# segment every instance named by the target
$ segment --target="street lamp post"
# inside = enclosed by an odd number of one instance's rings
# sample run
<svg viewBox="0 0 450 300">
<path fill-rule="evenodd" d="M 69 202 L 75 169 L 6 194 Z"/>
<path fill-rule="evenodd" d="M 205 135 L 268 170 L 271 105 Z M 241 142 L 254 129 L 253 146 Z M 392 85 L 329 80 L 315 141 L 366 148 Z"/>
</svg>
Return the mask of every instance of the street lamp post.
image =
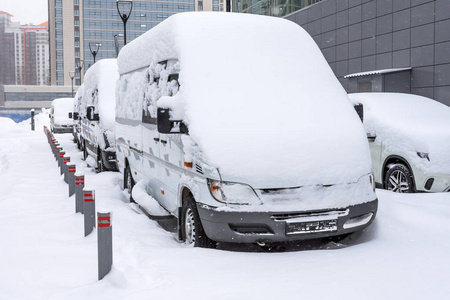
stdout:
<svg viewBox="0 0 450 300">
<path fill-rule="evenodd" d="M 75 75 L 76 80 L 76 84 L 81 85 L 81 71 L 83 67 L 84 62 L 85 61 L 80 59 L 79 62 L 76 62 Z"/>
<path fill-rule="evenodd" d="M 116 4 L 118 13 L 122 20 L 124 25 L 124 45 L 126 45 L 126 23 L 130 16 L 132 11 L 133 5 L 133 1 L 131 0 L 116 0 Z M 121 8 L 122 6 L 122 10 L 121 12 Z"/>
<path fill-rule="evenodd" d="M 71 78 L 72 88 L 72 97 L 74 97 L 74 89 L 73 82 L 75 75 L 75 71 L 69 71 L 69 77 Z"/>
<path fill-rule="evenodd" d="M 114 34 L 115 49 L 116 51 L 116 57 L 118 57 L 119 51 L 119 45 L 118 38 L 119 36 L 123 36 L 123 34 Z"/>
<path fill-rule="evenodd" d="M 90 51 L 93 56 L 94 60 L 94 65 L 96 61 L 96 56 L 101 46 L 101 45 L 102 44 L 98 43 L 89 42 L 89 47 Z"/>
</svg>

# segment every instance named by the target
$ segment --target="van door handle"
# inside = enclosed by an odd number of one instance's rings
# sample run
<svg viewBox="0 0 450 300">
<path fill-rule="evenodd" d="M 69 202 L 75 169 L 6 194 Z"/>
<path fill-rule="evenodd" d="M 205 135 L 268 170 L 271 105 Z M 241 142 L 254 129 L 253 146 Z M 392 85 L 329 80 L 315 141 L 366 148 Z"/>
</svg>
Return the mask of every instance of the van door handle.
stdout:
<svg viewBox="0 0 450 300">
<path fill-rule="evenodd" d="M 155 142 L 159 142 L 161 140 L 158 138 L 153 138 Z"/>
<path fill-rule="evenodd" d="M 159 140 L 162 142 L 160 143 L 167 144 L 167 141 L 165 140 Z"/>
</svg>

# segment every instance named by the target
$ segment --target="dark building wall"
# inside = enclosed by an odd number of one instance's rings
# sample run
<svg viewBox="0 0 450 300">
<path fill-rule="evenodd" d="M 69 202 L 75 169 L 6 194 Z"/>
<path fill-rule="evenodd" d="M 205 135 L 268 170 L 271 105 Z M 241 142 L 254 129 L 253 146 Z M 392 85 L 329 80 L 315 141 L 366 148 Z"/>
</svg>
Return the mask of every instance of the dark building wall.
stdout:
<svg viewBox="0 0 450 300">
<path fill-rule="evenodd" d="M 3 22 L 0 22 L 0 84 L 15 84 L 16 77 L 15 73 L 14 50 L 14 33 L 5 33 L 5 27 Z"/>
<path fill-rule="evenodd" d="M 404 91 L 429 97 L 450 105 L 450 0 L 325 0 L 289 15 L 286 18 L 302 26 L 314 38 L 339 80 L 348 92 L 358 92 L 357 79 L 344 79 L 345 75 L 361 72 L 384 69 L 411 67 L 412 71 L 384 75 L 385 89 Z M 395 86 L 398 81 L 407 81 L 408 85 Z"/>
</svg>

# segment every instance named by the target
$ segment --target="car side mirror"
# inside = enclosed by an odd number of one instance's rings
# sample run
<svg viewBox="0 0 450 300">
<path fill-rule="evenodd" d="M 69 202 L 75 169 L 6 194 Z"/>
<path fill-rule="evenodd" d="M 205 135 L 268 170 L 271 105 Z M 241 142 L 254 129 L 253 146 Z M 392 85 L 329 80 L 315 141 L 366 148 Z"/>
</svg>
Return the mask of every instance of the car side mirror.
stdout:
<svg viewBox="0 0 450 300">
<path fill-rule="evenodd" d="M 364 120 L 364 113 L 363 104 L 359 103 L 361 104 L 358 104 L 354 105 L 354 108 L 356 112 L 361 120 L 362 123 Z"/>
<path fill-rule="evenodd" d="M 179 134 L 181 133 L 188 134 L 188 129 L 187 127 L 182 120 L 171 120 L 170 117 L 170 109 L 162 108 L 158 108 L 157 113 L 157 124 L 158 132 L 166 134 Z"/>
<path fill-rule="evenodd" d="M 73 116 L 72 112 L 70 112 L 69 111 L 68 116 L 71 120 L 73 117 Z"/>
<path fill-rule="evenodd" d="M 99 121 L 99 114 L 97 113 L 95 113 L 95 108 L 94 106 L 91 106 L 87 107 L 87 119 L 90 121 Z"/>
</svg>

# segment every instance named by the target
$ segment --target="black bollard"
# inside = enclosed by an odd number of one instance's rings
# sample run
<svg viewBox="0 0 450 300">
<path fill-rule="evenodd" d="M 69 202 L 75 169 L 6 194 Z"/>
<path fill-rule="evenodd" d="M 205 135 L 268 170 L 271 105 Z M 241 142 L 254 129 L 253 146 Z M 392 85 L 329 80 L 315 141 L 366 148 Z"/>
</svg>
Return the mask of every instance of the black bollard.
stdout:
<svg viewBox="0 0 450 300">
<path fill-rule="evenodd" d="M 84 213 L 84 208 L 83 210 L 84 202 L 83 198 L 84 180 L 84 175 L 75 175 L 75 201 L 76 213 L 80 212 L 83 213 Z"/>
<path fill-rule="evenodd" d="M 85 236 L 89 235 L 93 230 L 95 227 L 95 191 L 91 190 L 84 190 L 83 192 L 84 206 L 83 210 L 84 212 L 84 222 Z"/>
<path fill-rule="evenodd" d="M 97 212 L 97 224 L 98 256 L 98 279 L 102 280 L 111 270 L 113 262 L 112 239 L 112 230 L 110 212 L 103 213 Z"/>
</svg>

